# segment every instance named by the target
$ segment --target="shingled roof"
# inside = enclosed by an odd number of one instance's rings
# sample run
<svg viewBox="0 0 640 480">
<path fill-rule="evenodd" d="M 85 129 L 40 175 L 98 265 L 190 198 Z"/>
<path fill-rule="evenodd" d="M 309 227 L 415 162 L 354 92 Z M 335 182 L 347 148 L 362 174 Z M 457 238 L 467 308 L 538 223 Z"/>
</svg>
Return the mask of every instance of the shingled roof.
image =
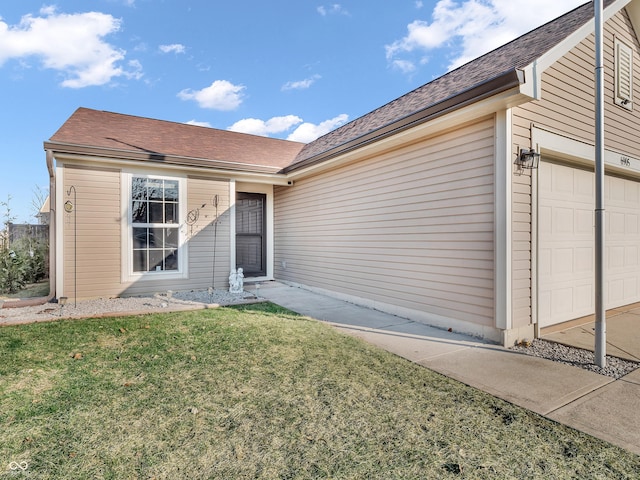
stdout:
<svg viewBox="0 0 640 480">
<path fill-rule="evenodd" d="M 69 153 L 88 153 L 99 156 L 207 167 L 214 167 L 251 172 L 276 173 L 292 162 L 304 145 L 300 143 L 210 128 L 84 108 L 78 108 L 45 145 L 45 149 Z"/>
<path fill-rule="evenodd" d="M 593 18 L 593 3 L 589 2 L 546 24 L 410 92 L 373 111 L 346 124 L 306 145 L 297 156 L 294 162 L 286 168 L 286 172 L 317 163 L 343 152 L 358 147 L 401 129 L 429 119 L 438 114 L 471 101 L 512 88 L 523 80 L 521 69 L 539 58 Z M 605 0 L 604 5 L 608 6 L 615 0 Z"/>
</svg>

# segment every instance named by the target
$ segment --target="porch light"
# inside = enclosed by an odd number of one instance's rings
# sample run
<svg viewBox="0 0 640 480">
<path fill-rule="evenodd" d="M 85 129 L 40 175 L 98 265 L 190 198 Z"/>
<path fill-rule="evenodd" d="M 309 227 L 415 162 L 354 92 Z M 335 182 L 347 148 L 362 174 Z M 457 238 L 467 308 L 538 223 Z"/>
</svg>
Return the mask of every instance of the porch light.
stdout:
<svg viewBox="0 0 640 480">
<path fill-rule="evenodd" d="M 540 154 L 533 149 L 520 149 L 520 153 L 514 163 L 521 169 L 534 169 L 538 168 Z"/>
</svg>

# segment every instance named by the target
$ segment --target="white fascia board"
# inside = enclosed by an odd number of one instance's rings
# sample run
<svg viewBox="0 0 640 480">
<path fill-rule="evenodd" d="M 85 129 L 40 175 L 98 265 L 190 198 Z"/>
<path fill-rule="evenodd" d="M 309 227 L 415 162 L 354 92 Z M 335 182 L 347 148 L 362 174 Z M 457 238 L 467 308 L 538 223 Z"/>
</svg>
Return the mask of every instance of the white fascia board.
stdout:
<svg viewBox="0 0 640 480">
<path fill-rule="evenodd" d="M 238 181 L 282 186 L 288 186 L 290 181 L 285 174 L 247 172 L 236 170 L 230 170 L 215 168 L 186 166 L 154 163 L 147 163 L 142 161 L 100 157 L 79 154 L 55 153 L 56 160 L 63 163 L 70 163 L 86 165 L 91 165 L 114 168 L 136 169 L 136 171 L 165 171 L 172 175 L 180 174 L 184 175 L 193 174 L 203 176 L 209 176 L 217 178 L 232 179 L 237 179 Z"/>
</svg>

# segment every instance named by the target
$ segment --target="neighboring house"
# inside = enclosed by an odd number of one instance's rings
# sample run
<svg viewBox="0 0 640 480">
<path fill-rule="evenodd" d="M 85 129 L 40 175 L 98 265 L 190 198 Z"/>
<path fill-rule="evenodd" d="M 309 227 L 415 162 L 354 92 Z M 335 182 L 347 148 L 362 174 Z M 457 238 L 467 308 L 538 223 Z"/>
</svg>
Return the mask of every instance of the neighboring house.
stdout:
<svg viewBox="0 0 640 480">
<path fill-rule="evenodd" d="M 50 213 L 50 200 L 48 194 L 45 199 L 36 216 L 40 225 L 49 225 Z"/>
<path fill-rule="evenodd" d="M 538 329 L 593 313 L 594 22 L 591 2 L 345 125 L 307 145 L 200 127 L 79 108 L 45 145 L 52 184 L 52 221 L 56 234 L 56 295 L 87 297 L 130 295 L 173 289 L 226 288 L 230 268 L 244 267 L 246 279 L 275 279 L 313 289 L 433 325 L 481 336 L 505 344 L 538 334 Z M 605 2 L 605 112 L 607 308 L 640 301 L 640 109 L 633 104 L 638 79 L 640 0 Z M 522 149 L 541 153 L 539 169 L 523 169 L 514 163 Z"/>
</svg>

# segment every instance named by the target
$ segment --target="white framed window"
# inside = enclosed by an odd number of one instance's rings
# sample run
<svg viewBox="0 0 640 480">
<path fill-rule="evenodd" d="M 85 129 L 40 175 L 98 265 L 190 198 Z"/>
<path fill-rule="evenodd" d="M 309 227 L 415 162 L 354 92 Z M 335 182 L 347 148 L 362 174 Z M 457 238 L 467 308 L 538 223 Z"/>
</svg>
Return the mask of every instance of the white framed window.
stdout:
<svg viewBox="0 0 640 480">
<path fill-rule="evenodd" d="M 614 103 L 629 110 L 632 110 L 633 102 L 633 50 L 627 45 L 621 42 L 616 38 L 614 43 L 615 53 L 615 88 Z"/>
<path fill-rule="evenodd" d="M 185 178 L 128 173 L 123 175 L 123 206 L 127 206 L 123 218 L 126 222 L 126 226 L 123 230 L 123 246 L 126 250 L 123 254 L 123 280 L 127 281 L 161 279 L 187 278 L 185 238 L 182 226 L 185 218 L 186 204 L 186 183 Z"/>
</svg>

